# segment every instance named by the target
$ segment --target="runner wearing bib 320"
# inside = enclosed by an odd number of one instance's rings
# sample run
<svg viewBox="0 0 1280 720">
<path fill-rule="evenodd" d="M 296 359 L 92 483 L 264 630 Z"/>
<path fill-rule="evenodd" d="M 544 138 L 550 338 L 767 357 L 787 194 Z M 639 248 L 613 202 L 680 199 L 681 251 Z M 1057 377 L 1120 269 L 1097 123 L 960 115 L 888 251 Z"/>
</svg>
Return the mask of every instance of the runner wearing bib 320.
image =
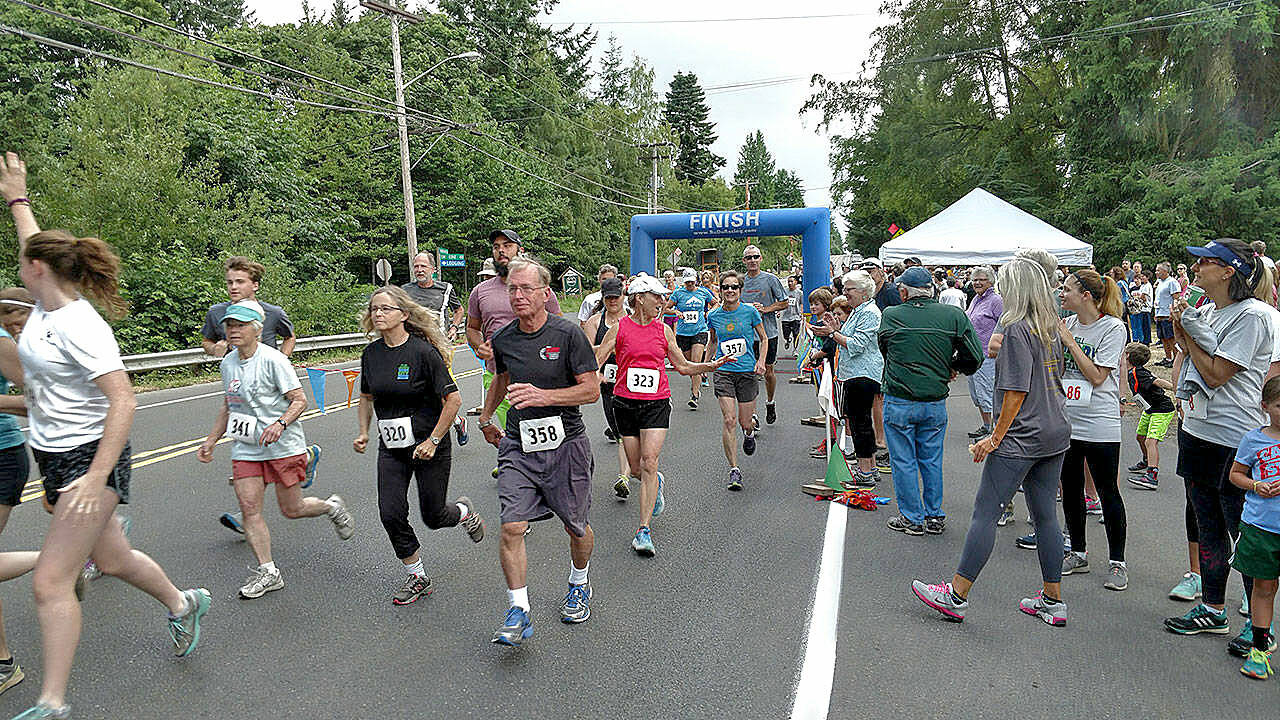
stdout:
<svg viewBox="0 0 1280 720">
<path fill-rule="evenodd" d="M 766 335 L 761 315 L 755 308 L 740 302 L 743 279 L 742 275 L 732 270 L 721 274 L 720 288 L 723 305 L 709 312 L 707 319 L 711 334 L 710 342 L 715 348 L 717 358 L 728 356 L 734 358 L 715 372 L 713 386 L 721 409 L 723 422 L 722 443 L 729 468 L 728 489 L 736 491 L 743 489 L 741 470 L 737 467 L 736 426 L 743 429 L 743 452 L 748 455 L 755 453 L 756 441 L 753 417 L 759 389 L 759 378 L 765 368 L 763 355 L 757 358 L 754 344 L 758 342 L 762 353 L 766 352 L 771 341 Z"/>
<path fill-rule="evenodd" d="M 503 623 L 491 640 L 514 647 L 533 635 L 526 580 L 527 565 L 524 534 L 529 522 L 555 514 L 561 519 L 568 534 L 572 560 L 567 593 L 561 605 L 561 621 L 576 624 L 589 619 L 591 591 L 587 572 L 595 538 L 587 519 L 590 508 L 593 461 L 579 406 L 594 402 L 599 396 L 598 366 L 589 341 L 577 323 L 548 313 L 550 273 L 543 265 L 528 259 L 511 260 L 507 288 L 516 320 L 495 332 L 490 343 L 496 372 L 478 423 L 487 441 L 498 447 L 498 485 L 502 526 L 500 558 L 507 583 L 509 607 Z M 503 397 L 510 401 L 505 433 L 492 423 L 493 413 Z"/>
<path fill-rule="evenodd" d="M 664 509 L 663 475 L 656 469 L 671 417 L 670 390 L 664 367 L 668 358 L 679 373 L 686 375 L 713 371 L 730 360 L 727 355 L 711 363 L 691 363 L 686 360 L 673 332 L 661 319 L 667 289 L 655 279 L 642 273 L 629 284 L 628 295 L 635 315 L 620 319 L 617 329 L 611 329 L 596 349 L 596 359 L 603 359 L 616 350 L 617 366 L 617 382 L 614 389 L 617 423 L 630 464 L 641 469 L 640 524 L 632 543 L 633 551 L 651 558 L 655 553 L 650 530 L 651 521 Z"/>
</svg>

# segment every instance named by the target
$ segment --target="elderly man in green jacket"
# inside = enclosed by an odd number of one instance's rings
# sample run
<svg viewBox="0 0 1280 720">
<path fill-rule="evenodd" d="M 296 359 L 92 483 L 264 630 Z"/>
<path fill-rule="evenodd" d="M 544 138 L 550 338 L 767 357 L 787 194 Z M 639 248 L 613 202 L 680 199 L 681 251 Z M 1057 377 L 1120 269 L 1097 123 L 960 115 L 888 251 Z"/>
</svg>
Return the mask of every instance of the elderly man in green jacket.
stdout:
<svg viewBox="0 0 1280 720">
<path fill-rule="evenodd" d="M 946 403 L 950 382 L 959 371 L 970 376 L 982 365 L 984 354 L 973 326 L 963 310 L 934 300 L 931 274 L 922 267 L 909 267 L 898 281 L 902 304 L 884 309 L 878 339 L 885 362 L 883 387 L 885 431 L 899 514 L 888 521 L 888 528 L 911 535 L 940 534 L 944 530 L 942 465 L 947 418 Z"/>
</svg>

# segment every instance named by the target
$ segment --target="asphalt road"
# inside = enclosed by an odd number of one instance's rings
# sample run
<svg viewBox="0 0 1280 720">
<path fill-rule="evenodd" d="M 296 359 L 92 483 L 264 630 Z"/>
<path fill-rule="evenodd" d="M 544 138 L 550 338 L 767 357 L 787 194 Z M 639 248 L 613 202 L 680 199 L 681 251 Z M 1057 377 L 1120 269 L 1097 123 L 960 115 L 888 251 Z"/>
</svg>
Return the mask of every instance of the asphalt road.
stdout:
<svg viewBox="0 0 1280 720">
<path fill-rule="evenodd" d="M 172 658 L 162 608 L 150 598 L 109 577 L 92 583 L 84 605 L 85 627 L 69 696 L 76 718 L 625 718 L 782 718 L 792 714 L 829 507 L 798 492 L 798 484 L 822 474 L 823 462 L 806 456 L 821 431 L 796 424 L 814 408 L 812 386 L 779 385 L 779 424 L 764 429 L 756 456 L 742 459 L 747 491 L 727 493 L 715 404 L 691 413 L 683 404 L 687 380 L 671 374 L 676 403 L 663 459 L 668 507 L 653 529 L 658 557 L 646 560 L 631 553 L 636 507 L 612 498 L 617 450 L 602 437 L 599 405 L 586 410 L 596 461 L 592 618 L 582 626 L 561 625 L 557 611 L 569 570 L 566 535 L 556 522 L 538 523 L 527 541 L 535 636 L 517 651 L 489 644 L 507 606 L 498 560 L 494 452 L 474 430 L 470 445 L 455 449 L 451 492 L 475 498 L 488 523 L 489 538 L 474 546 L 461 529 L 430 531 L 414 518 L 435 593 L 411 606 L 395 607 L 388 601 L 403 575 L 377 518 L 373 457 L 350 450 L 355 424 L 341 373 L 327 382 L 328 413 L 304 420 L 308 439 L 326 448 L 314 494 L 342 493 L 358 523 L 355 538 L 341 543 L 326 520 L 285 521 L 269 503 L 274 555 L 288 586 L 254 601 L 235 597 L 253 561 L 246 545 L 216 522 L 234 504 L 225 444 L 212 465 L 199 464 L 193 455 L 219 401 L 213 385 L 141 395 L 134 433 L 133 542 L 160 562 L 179 586 L 205 585 L 214 597 L 199 649 L 186 660 Z M 1171 473 L 1177 450 L 1166 442 L 1164 484 L 1157 493 L 1122 487 L 1129 513 L 1129 591 L 1103 590 L 1104 571 L 1064 579 L 1070 624 L 1058 630 L 1016 611 L 1016 603 L 1039 587 L 1035 552 L 1014 548 L 1013 537 L 1026 531 L 1024 506 L 1015 525 L 1001 530 L 993 557 L 973 591 L 968 619 L 961 625 L 945 622 L 908 592 L 910 578 L 946 579 L 955 569 L 980 469 L 967 460 L 965 432 L 978 422 L 960 381 L 952 399 L 946 466 L 948 529 L 942 536 L 908 537 L 885 529 L 892 505 L 875 512 L 848 510 L 830 717 L 1175 717 L 1212 713 L 1230 717 L 1274 717 L 1280 683 L 1245 680 L 1221 637 L 1175 637 L 1161 629 L 1160 619 L 1188 608 L 1165 595 L 1185 569 L 1181 482 Z M 8 642 L 29 678 L 0 697 L 0 718 L 28 708 L 40 691 L 39 635 L 27 576 L 1 585 Z M 7 549 L 38 548 L 48 518 L 34 501 L 15 510 L 3 537 Z M 456 358 L 466 408 L 480 398 L 475 360 L 463 349 Z M 1234 631 L 1238 626 L 1239 580 L 1228 591 Z M 1091 522 L 1090 539 L 1102 560 L 1103 528 Z M 1125 444 L 1122 464 L 1133 463 L 1138 450 Z"/>
</svg>

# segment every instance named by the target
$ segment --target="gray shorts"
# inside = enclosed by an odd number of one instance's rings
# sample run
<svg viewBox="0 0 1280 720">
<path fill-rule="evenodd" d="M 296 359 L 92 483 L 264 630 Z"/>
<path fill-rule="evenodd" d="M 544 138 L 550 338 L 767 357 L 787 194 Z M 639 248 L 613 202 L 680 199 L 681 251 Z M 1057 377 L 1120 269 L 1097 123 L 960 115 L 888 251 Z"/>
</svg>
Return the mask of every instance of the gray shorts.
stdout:
<svg viewBox="0 0 1280 720">
<path fill-rule="evenodd" d="M 715 396 L 734 398 L 740 403 L 745 403 L 755 401 L 758 395 L 759 384 L 757 375 L 753 373 L 733 372 L 718 370 L 714 373 L 713 387 Z"/>
<path fill-rule="evenodd" d="M 584 432 L 564 441 L 559 448 L 526 454 L 521 450 L 521 441 L 503 436 L 498 449 L 498 488 L 500 504 L 500 519 L 502 523 L 528 521 L 542 519 L 552 512 L 561 519 L 568 530 L 578 537 L 585 536 L 591 502 L 591 483 L 595 468 L 588 435 Z"/>
<path fill-rule="evenodd" d="M 985 358 L 978 371 L 969 377 L 968 382 L 971 398 L 977 408 L 982 412 L 993 412 L 994 392 L 995 358 Z"/>
</svg>

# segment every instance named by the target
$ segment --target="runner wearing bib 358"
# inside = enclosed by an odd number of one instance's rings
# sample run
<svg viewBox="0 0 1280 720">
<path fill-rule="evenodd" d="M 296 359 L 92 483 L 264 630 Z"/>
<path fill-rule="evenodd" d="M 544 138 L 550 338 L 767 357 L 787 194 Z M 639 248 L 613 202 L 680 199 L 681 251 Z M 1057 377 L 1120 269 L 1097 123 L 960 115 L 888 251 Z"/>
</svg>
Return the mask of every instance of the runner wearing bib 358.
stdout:
<svg viewBox="0 0 1280 720">
<path fill-rule="evenodd" d="M 598 366 L 589 341 L 577 323 L 548 313 L 550 271 L 535 261 L 523 258 L 511 261 L 507 287 L 516 320 L 497 331 L 490 340 L 496 373 L 478 423 L 487 441 L 498 447 L 500 516 L 502 523 L 500 557 L 508 588 L 509 609 L 502 625 L 492 637 L 494 643 L 516 646 L 533 634 L 526 578 L 527 565 L 524 534 L 529 522 L 554 514 L 562 520 L 569 539 L 572 560 L 567 593 L 561 605 L 561 621 L 576 624 L 589 619 L 591 592 L 587 572 L 595 538 L 587 519 L 590 508 L 593 461 L 579 406 L 592 403 L 600 396 Z M 503 397 L 510 401 L 505 433 L 491 422 L 495 410 Z"/>
<path fill-rule="evenodd" d="M 452 349 L 428 310 L 414 303 L 403 289 L 386 286 L 373 294 L 360 324 L 367 334 L 376 331 L 382 336 L 366 346 L 361 359 L 361 392 L 358 413 L 358 435 L 352 445 L 357 452 L 364 453 L 369 443 L 370 422 L 376 411 L 378 435 L 377 477 L 380 517 L 395 553 L 408 573 L 405 583 L 392 597 L 393 604 L 406 605 L 431 592 L 431 584 L 419 554 L 420 545 L 409 523 L 408 489 L 411 479 L 417 480 L 419 507 L 424 522 L 431 530 L 462 525 L 474 543 L 483 540 L 485 526 L 472 501 L 464 496 L 445 502 L 451 467 L 450 428 L 461 405 L 461 396 L 448 368 Z"/>
<path fill-rule="evenodd" d="M 302 496 L 301 485 L 305 479 L 308 456 L 306 441 L 298 419 L 308 404 L 292 365 L 277 349 L 258 342 L 265 313 L 257 301 L 243 300 L 226 307 L 222 323 L 227 344 L 231 349 L 219 364 L 225 397 L 208 437 L 197 450 L 197 458 L 204 463 L 212 462 L 214 447 L 224 435 L 232 439 L 233 487 L 241 510 L 246 538 L 259 566 L 238 592 L 242 598 L 252 599 L 284 587 L 284 579 L 272 558 L 270 533 L 262 513 L 266 485 L 275 484 L 277 502 L 282 515 L 291 519 L 328 516 L 341 540 L 349 539 L 353 532 L 351 517 L 339 496 L 331 495 L 328 500 Z"/>
<path fill-rule="evenodd" d="M 756 441 L 753 417 L 759 390 L 759 378 L 765 368 L 764 358 L 771 341 L 766 335 L 760 313 L 753 307 L 741 303 L 740 296 L 743 285 L 743 276 L 731 270 L 722 274 L 719 284 L 723 305 L 709 312 L 707 319 L 711 334 L 710 342 L 715 348 L 717 358 L 728 356 L 732 359 L 714 373 L 713 386 L 721 409 L 723 422 L 722 437 L 723 450 L 729 463 L 728 489 L 738 491 L 743 488 L 742 474 L 737 464 L 736 426 L 743 429 L 743 452 L 748 455 L 755 453 Z M 762 356 L 756 357 L 753 343 L 759 343 Z"/>
<path fill-rule="evenodd" d="M 661 320 L 667 289 L 653 277 L 642 273 L 628 285 L 628 294 L 633 310 L 633 317 L 623 317 L 616 328 L 610 330 L 595 351 L 597 360 L 603 360 L 616 351 L 617 371 L 615 410 L 619 432 L 631 466 L 639 465 L 642 479 L 640 495 L 640 524 L 632 543 L 633 551 L 651 558 L 655 553 L 649 525 L 664 509 L 663 475 L 656 469 L 671 417 L 670 390 L 663 363 L 668 358 L 676 370 L 684 375 L 712 372 L 731 360 L 733 356 L 722 356 L 710 363 L 690 363 L 677 344 L 675 333 Z"/>
<path fill-rule="evenodd" d="M 716 300 L 712 293 L 705 288 L 697 286 L 697 275 L 693 269 L 686 269 L 683 275 L 683 287 L 672 292 L 667 307 L 673 307 L 678 316 L 675 332 L 677 344 L 682 353 L 692 362 L 699 362 L 703 360 L 709 333 L 706 322 L 706 313 L 716 305 Z M 691 410 L 698 410 L 702 374 L 696 374 L 691 377 L 691 395 L 688 405 Z"/>
</svg>

